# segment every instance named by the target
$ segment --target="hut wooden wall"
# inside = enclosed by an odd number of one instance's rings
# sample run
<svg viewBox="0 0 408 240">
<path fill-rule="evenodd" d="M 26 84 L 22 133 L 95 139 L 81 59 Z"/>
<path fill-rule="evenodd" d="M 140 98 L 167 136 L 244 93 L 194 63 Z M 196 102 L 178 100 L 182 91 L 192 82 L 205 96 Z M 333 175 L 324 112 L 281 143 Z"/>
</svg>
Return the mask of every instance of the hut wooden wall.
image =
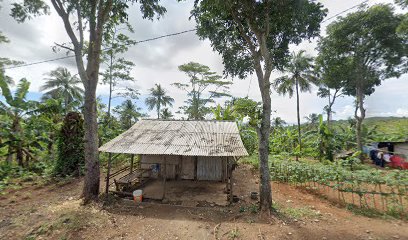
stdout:
<svg viewBox="0 0 408 240">
<path fill-rule="evenodd" d="M 182 156 L 181 165 L 181 179 L 193 180 L 195 176 L 195 161 L 196 157 L 192 156 Z"/>
<path fill-rule="evenodd" d="M 151 169 L 153 165 L 160 164 L 160 173 L 151 176 L 156 178 L 158 177 L 165 176 L 165 170 L 166 172 L 167 179 L 205 180 L 212 181 L 226 181 L 228 176 L 227 169 L 227 157 L 198 156 L 198 157 L 193 156 L 157 155 L 142 155 L 141 160 L 141 169 Z M 164 162 L 166 163 L 166 167 L 163 166 Z"/>
<path fill-rule="evenodd" d="M 226 177 L 226 158 L 224 157 L 203 157 L 199 156 L 197 159 L 197 179 L 200 180 L 221 181 L 225 179 Z"/>
</svg>

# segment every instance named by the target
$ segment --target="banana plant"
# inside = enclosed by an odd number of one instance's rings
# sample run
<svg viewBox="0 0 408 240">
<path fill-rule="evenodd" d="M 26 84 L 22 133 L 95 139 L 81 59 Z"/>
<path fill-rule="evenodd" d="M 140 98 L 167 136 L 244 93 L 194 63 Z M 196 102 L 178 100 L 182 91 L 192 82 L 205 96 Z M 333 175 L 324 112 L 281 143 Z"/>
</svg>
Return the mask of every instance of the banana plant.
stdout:
<svg viewBox="0 0 408 240">
<path fill-rule="evenodd" d="M 23 166 L 24 155 L 29 155 L 30 151 L 24 147 L 24 125 L 23 121 L 25 116 L 30 109 L 34 106 L 35 102 L 26 100 L 26 97 L 29 89 L 30 83 L 24 78 L 19 81 L 16 90 L 13 95 L 5 78 L 0 78 L 0 87 L 2 91 L 2 95 L 5 97 L 5 102 L 0 101 L 0 114 L 7 116 L 10 121 L 5 123 L 2 127 L 2 138 L 7 140 L 0 145 L 0 147 L 8 147 L 7 156 L 7 162 L 11 163 L 13 154 L 16 154 L 16 160 L 19 166 Z"/>
</svg>

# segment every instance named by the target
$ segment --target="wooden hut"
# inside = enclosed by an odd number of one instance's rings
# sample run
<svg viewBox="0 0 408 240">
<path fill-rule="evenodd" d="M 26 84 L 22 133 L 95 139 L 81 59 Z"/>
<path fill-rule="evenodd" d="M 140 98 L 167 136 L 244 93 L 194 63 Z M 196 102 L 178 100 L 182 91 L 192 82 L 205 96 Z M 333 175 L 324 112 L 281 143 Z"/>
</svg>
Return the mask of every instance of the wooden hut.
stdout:
<svg viewBox="0 0 408 240">
<path fill-rule="evenodd" d="M 231 178 L 233 169 L 237 159 L 248 154 L 241 140 L 238 128 L 235 122 L 231 121 L 199 121 L 177 120 L 152 120 L 141 120 L 129 129 L 98 149 L 102 152 L 106 152 L 110 153 L 110 159 L 108 165 L 108 169 L 106 191 L 108 191 L 110 178 L 116 174 L 110 174 L 110 162 L 112 158 L 112 154 L 130 154 L 132 161 L 129 173 L 114 181 L 119 184 L 134 181 L 141 183 L 147 179 L 163 179 L 163 189 L 167 180 L 175 180 L 210 181 L 225 182 L 231 199 L 232 195 L 232 185 Z M 139 155 L 139 166 L 133 167 L 133 155 Z M 164 199 L 165 190 L 163 190 L 163 197 Z"/>
</svg>

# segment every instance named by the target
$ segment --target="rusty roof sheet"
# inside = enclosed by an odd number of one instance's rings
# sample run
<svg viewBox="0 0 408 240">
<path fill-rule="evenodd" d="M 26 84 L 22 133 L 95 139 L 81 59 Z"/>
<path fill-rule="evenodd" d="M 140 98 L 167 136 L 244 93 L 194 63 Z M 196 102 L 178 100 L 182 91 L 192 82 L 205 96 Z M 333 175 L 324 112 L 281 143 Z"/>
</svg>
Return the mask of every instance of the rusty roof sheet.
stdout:
<svg viewBox="0 0 408 240">
<path fill-rule="evenodd" d="M 132 127 L 109 142 L 100 147 L 99 151 L 103 152 L 135 154 L 157 154 L 195 156 L 247 156 L 248 154 L 241 140 L 238 128 L 235 122 L 229 121 L 204 121 L 170 120 L 155 120 L 145 119 L 136 123 Z"/>
</svg>

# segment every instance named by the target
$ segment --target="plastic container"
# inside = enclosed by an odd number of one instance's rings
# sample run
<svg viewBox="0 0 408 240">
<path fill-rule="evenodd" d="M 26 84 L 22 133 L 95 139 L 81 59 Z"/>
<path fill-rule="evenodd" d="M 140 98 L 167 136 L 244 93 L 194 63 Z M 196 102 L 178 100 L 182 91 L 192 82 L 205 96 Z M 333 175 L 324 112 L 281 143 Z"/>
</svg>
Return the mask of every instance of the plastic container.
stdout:
<svg viewBox="0 0 408 240">
<path fill-rule="evenodd" d="M 134 191 L 133 192 L 133 198 L 135 202 L 142 202 L 143 198 L 143 191 L 139 189 Z"/>
</svg>

